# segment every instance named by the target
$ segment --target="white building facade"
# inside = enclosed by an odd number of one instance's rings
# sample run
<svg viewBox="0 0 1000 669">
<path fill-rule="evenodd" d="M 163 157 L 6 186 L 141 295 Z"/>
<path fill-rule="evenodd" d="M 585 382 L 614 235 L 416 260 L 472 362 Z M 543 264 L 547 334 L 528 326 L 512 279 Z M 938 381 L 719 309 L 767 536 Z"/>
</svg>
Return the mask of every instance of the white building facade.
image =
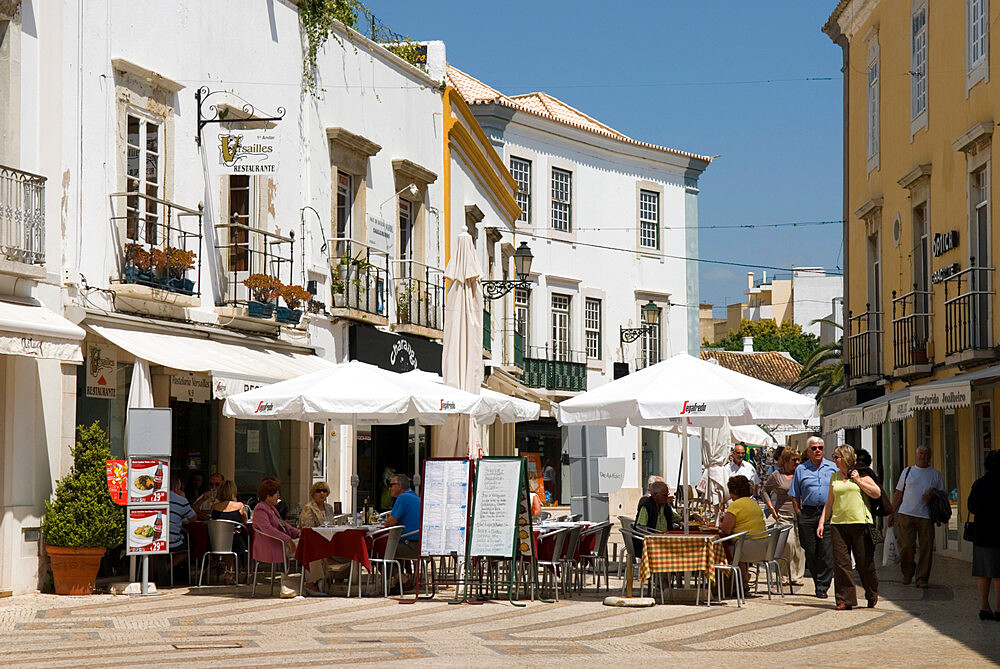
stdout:
<svg viewBox="0 0 1000 669">
<path fill-rule="evenodd" d="M 711 158 L 634 140 L 543 93 L 509 97 L 450 66 L 448 81 L 463 95 L 516 181 L 521 212 L 511 237 L 504 240 L 511 249 L 526 241 L 533 255 L 530 290 L 522 290 L 490 304 L 494 351 L 494 367 L 513 366 L 523 382 L 554 401 L 613 380 L 616 363 L 627 363 L 631 372 L 679 352 L 698 352 L 697 206 L 698 180 Z M 678 474 L 679 439 L 654 430 L 587 428 L 559 429 L 551 417 L 517 427 L 516 444 L 519 454 L 538 453 L 543 468 L 550 465 L 562 474 L 553 485 L 554 499 L 594 518 L 601 515 L 592 458 L 603 455 L 627 460 L 623 496 L 639 492 L 648 474 L 663 475 L 676 486 Z M 632 343 L 621 343 L 619 329 L 647 326 L 643 306 L 653 304 L 655 325 Z M 513 270 L 506 264 L 507 277 L 513 278 Z M 516 336 L 517 346 L 506 346 Z"/>
</svg>

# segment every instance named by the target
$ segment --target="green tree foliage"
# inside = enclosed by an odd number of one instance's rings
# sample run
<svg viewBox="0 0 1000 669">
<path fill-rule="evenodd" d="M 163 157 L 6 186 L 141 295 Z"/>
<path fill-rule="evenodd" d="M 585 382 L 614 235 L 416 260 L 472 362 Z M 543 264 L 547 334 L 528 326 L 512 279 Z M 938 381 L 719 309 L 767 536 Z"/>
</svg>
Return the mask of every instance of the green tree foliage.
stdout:
<svg viewBox="0 0 1000 669">
<path fill-rule="evenodd" d="M 101 547 L 110 548 L 123 543 L 125 530 L 125 508 L 116 505 L 108 492 L 106 476 L 106 461 L 111 458 L 110 440 L 96 421 L 88 428 L 77 426 L 77 442 L 72 450 L 74 461 L 71 471 L 58 482 L 54 500 L 46 502 L 42 527 L 47 544 L 62 547 Z"/>
<path fill-rule="evenodd" d="M 704 343 L 705 348 L 719 348 L 729 351 L 743 351 L 743 337 L 754 337 L 753 347 L 756 352 L 773 351 L 787 352 L 801 365 L 819 345 L 818 337 L 810 333 L 802 333 L 802 327 L 790 321 L 786 321 L 779 325 L 772 320 L 753 321 L 743 320 L 738 329 L 713 344 Z"/>
<path fill-rule="evenodd" d="M 819 387 L 815 400 L 820 401 L 823 397 L 841 388 L 844 382 L 844 372 L 842 342 L 842 336 L 837 341 L 827 344 L 817 346 L 803 364 L 799 379 L 791 386 L 792 390 L 799 391 L 812 386 Z M 841 330 L 841 325 L 829 319 L 819 319 L 813 323 L 825 323 Z"/>
</svg>

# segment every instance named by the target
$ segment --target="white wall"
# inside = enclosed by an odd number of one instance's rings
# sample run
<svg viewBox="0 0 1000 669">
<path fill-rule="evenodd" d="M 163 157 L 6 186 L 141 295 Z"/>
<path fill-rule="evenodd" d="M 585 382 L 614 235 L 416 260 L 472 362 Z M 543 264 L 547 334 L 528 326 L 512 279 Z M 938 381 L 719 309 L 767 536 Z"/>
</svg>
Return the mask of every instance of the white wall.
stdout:
<svg viewBox="0 0 1000 669">
<path fill-rule="evenodd" d="M 821 332 L 821 324 L 813 324 L 813 320 L 832 317 L 839 321 L 838 309 L 834 309 L 833 299 L 843 297 L 843 277 L 835 276 L 827 276 L 821 271 L 802 271 L 801 267 L 793 272 L 792 286 L 794 322 L 802 327 L 803 331 L 819 336 Z"/>
</svg>

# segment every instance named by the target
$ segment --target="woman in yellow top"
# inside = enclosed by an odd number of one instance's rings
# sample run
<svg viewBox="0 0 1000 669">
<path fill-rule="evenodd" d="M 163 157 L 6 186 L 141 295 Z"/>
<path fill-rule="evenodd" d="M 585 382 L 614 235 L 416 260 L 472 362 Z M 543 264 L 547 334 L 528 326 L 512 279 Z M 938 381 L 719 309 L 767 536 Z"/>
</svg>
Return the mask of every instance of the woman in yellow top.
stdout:
<svg viewBox="0 0 1000 669">
<path fill-rule="evenodd" d="M 719 524 L 721 536 L 725 536 L 746 531 L 752 536 L 765 531 L 765 520 L 760 506 L 753 497 L 753 485 L 747 477 L 740 475 L 729 478 L 727 485 L 732 499 Z M 767 539 L 744 539 L 742 554 L 745 558 L 739 565 L 745 590 L 748 583 L 747 563 L 763 559 L 766 552 Z M 732 542 L 726 542 L 727 558 L 732 559 L 731 548 Z"/>
<path fill-rule="evenodd" d="M 871 477 L 863 476 L 855 469 L 855 451 L 851 445 L 843 445 L 834 450 L 833 459 L 839 470 L 831 479 L 829 494 L 816 531 L 818 537 L 823 538 L 825 522 L 831 526 L 834 563 L 834 583 L 837 610 L 848 610 L 857 604 L 857 595 L 852 570 L 852 554 L 861 578 L 869 608 L 873 608 L 878 600 L 878 580 L 874 560 L 874 544 L 865 526 L 872 523 L 872 517 L 865 497 L 876 499 L 882 495 L 879 486 Z"/>
</svg>

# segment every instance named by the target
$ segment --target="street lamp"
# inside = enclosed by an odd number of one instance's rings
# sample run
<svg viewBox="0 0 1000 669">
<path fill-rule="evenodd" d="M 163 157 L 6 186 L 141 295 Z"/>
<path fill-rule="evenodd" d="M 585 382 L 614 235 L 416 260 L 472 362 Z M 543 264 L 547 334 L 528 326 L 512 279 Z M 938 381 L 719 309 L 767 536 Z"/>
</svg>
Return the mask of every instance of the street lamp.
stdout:
<svg viewBox="0 0 1000 669">
<path fill-rule="evenodd" d="M 635 341 L 645 333 L 654 334 L 658 320 L 659 313 L 659 309 L 651 299 L 641 308 L 645 318 L 646 325 L 634 328 L 625 328 L 620 326 L 620 343 L 630 343 Z"/>
<path fill-rule="evenodd" d="M 515 288 L 530 289 L 531 285 L 528 280 L 533 256 L 526 242 L 522 241 L 520 245 L 515 251 L 513 255 L 516 280 L 481 280 L 484 297 L 491 300 L 499 298 L 505 295 Z"/>
</svg>

